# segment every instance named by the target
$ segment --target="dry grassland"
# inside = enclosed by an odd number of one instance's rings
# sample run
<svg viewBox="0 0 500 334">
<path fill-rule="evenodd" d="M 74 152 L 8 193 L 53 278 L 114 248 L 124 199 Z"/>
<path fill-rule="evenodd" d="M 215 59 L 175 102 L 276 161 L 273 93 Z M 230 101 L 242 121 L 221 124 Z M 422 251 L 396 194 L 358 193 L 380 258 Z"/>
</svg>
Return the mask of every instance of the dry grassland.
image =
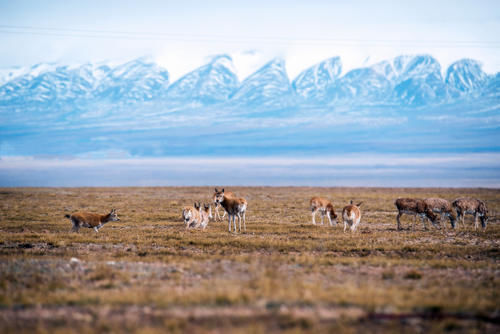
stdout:
<svg viewBox="0 0 500 334">
<path fill-rule="evenodd" d="M 226 222 L 209 222 L 207 230 L 185 230 L 181 217 L 182 207 L 197 201 L 210 201 L 213 187 L 164 187 L 160 188 L 86 188 L 0 189 L 0 332 L 92 333 L 125 331 L 134 333 L 193 332 L 269 333 L 274 331 L 319 333 L 336 332 L 500 332 L 500 268 L 499 264 L 500 226 L 496 213 L 500 211 L 500 191 L 483 189 L 280 188 L 246 187 L 226 188 L 248 199 L 247 234 L 228 234 Z M 486 233 L 473 230 L 471 217 L 467 216 L 468 229 L 448 230 L 437 230 L 429 223 L 426 231 L 418 220 L 416 231 L 409 230 L 413 217 L 403 216 L 404 231 L 396 231 L 394 199 L 402 196 L 423 198 L 433 196 L 452 200 L 460 196 L 474 196 L 486 201 L 491 215 Z M 360 229 L 356 234 L 342 233 L 343 226 L 312 226 L 308 201 L 314 194 L 332 199 L 337 212 L 351 199 L 363 202 Z M 121 222 L 109 222 L 98 232 L 84 228 L 78 233 L 70 232 L 71 224 L 64 214 L 80 210 L 104 213 L 116 207 Z"/>
</svg>

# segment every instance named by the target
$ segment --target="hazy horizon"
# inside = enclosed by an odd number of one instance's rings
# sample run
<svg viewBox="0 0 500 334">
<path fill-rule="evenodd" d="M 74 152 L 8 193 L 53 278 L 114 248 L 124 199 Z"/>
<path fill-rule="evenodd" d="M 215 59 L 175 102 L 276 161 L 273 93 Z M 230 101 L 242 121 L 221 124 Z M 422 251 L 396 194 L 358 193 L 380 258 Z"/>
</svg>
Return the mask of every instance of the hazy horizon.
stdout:
<svg viewBox="0 0 500 334">
<path fill-rule="evenodd" d="M 495 154 L 474 154 L 448 155 L 438 154 L 424 155 L 420 154 L 406 155 L 350 154 L 318 158 L 270 157 L 237 158 L 184 157 L 166 158 L 105 159 L 9 157 L 0 158 L 0 187 L 23 186 L 43 187 L 48 186 L 59 187 L 112 186 L 251 186 L 319 186 L 330 187 L 341 186 L 364 187 L 477 187 L 500 188 L 500 153 Z M 476 171 L 471 175 L 470 170 Z"/>
</svg>

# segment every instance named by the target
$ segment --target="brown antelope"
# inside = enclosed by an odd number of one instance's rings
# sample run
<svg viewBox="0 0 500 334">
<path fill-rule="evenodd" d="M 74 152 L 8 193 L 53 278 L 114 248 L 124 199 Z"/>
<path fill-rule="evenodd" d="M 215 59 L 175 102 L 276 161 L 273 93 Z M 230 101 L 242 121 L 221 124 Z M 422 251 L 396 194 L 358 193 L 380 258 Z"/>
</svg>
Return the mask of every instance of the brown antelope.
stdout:
<svg viewBox="0 0 500 334">
<path fill-rule="evenodd" d="M 200 204 L 198 203 L 194 203 L 194 206 L 188 206 L 183 208 L 182 214 L 186 228 L 187 230 L 191 227 L 197 227 L 201 223 Z"/>
<path fill-rule="evenodd" d="M 226 212 L 224 209 L 223 214 L 223 215 L 221 218 L 219 211 L 220 204 L 216 201 L 216 193 L 218 192 L 217 188 L 215 188 L 215 192 L 213 196 L 213 201 L 215 206 L 214 210 L 215 212 L 215 216 L 216 220 L 221 220 L 226 216 Z M 235 195 L 234 193 L 230 191 L 226 191 L 225 194 L 226 197 L 235 197 Z"/>
<path fill-rule="evenodd" d="M 460 198 L 455 200 L 452 204 L 455 209 L 457 213 L 458 219 L 462 221 L 462 226 L 466 227 L 465 226 L 465 214 L 470 214 L 474 215 L 474 224 L 476 230 L 478 226 L 478 221 L 477 219 L 479 216 L 483 230 L 485 230 L 487 225 L 488 217 L 488 210 L 485 203 L 483 201 L 473 198 Z"/>
<path fill-rule="evenodd" d="M 428 198 L 424 200 L 424 201 L 433 212 L 441 215 L 441 219 L 443 227 L 447 226 L 444 220 L 445 216 L 449 218 L 452 228 L 455 228 L 456 224 L 456 214 L 451 205 L 449 201 L 439 198 Z"/>
<path fill-rule="evenodd" d="M 228 228 L 231 233 L 231 218 L 234 225 L 234 232 L 236 232 L 236 216 L 238 217 L 239 223 L 239 230 L 241 233 L 241 221 L 243 217 L 244 230 L 246 233 L 246 220 L 245 218 L 247 206 L 247 202 L 244 198 L 232 197 L 226 197 L 223 188 L 222 191 L 218 191 L 215 188 L 215 193 L 214 195 L 216 202 L 222 206 L 228 214 Z"/>
<path fill-rule="evenodd" d="M 425 201 L 420 199 L 404 198 L 400 198 L 395 201 L 395 204 L 398 210 L 397 221 L 397 227 L 399 231 L 401 229 L 400 218 L 403 214 L 414 215 L 415 217 L 413 224 L 413 230 L 415 229 L 415 225 L 417 217 L 417 215 L 421 217 L 424 228 L 426 228 L 425 221 L 426 216 L 431 222 L 434 226 L 438 226 L 436 224 L 437 217 L 429 206 Z"/>
<path fill-rule="evenodd" d="M 200 213 L 200 226 L 204 229 L 206 228 L 209 222 L 209 218 L 210 220 L 212 217 L 212 212 L 210 204 L 203 204 L 203 208 L 200 207 L 199 211 Z"/>
<path fill-rule="evenodd" d="M 113 221 L 120 221 L 116 213 L 116 209 L 112 209 L 110 213 L 104 215 L 86 212 L 76 212 L 70 215 L 66 213 L 65 217 L 71 220 L 73 226 L 71 231 L 78 232 L 80 227 L 93 228 L 96 232 L 108 222 Z"/>
<path fill-rule="evenodd" d="M 316 225 L 315 218 L 317 212 L 320 211 L 321 217 L 321 225 L 325 224 L 324 223 L 324 216 L 326 215 L 329 221 L 330 226 L 333 226 L 332 219 L 335 219 L 335 225 L 338 225 L 336 220 L 337 216 L 335 213 L 334 208 L 331 202 L 326 199 L 319 197 L 312 197 L 310 201 L 310 207 L 312 214 L 312 221 L 313 225 Z"/>
<path fill-rule="evenodd" d="M 360 222 L 361 216 L 361 212 L 359 208 L 360 205 L 361 207 L 362 202 L 358 203 L 359 204 L 354 205 L 352 199 L 350 203 L 350 204 L 344 207 L 342 211 L 342 215 L 344 226 L 344 232 L 346 231 L 347 225 L 349 225 L 352 233 L 353 232 L 355 231 Z"/>
</svg>

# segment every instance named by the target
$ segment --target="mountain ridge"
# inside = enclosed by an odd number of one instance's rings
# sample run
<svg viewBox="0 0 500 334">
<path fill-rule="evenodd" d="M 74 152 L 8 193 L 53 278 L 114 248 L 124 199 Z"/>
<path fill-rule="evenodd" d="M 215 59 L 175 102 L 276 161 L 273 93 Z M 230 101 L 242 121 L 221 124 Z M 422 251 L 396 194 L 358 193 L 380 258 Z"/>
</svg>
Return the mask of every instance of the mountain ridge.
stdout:
<svg viewBox="0 0 500 334">
<path fill-rule="evenodd" d="M 43 110 L 67 104 L 76 104 L 82 109 L 93 108 L 97 105 L 140 105 L 146 103 L 150 106 L 158 103 L 159 107 L 168 110 L 169 105 L 178 108 L 195 104 L 199 106 L 216 104 L 228 107 L 244 107 L 266 110 L 315 105 L 319 106 L 391 104 L 407 106 L 420 106 L 451 103 L 461 99 L 474 98 L 487 95 L 494 96 L 498 90 L 498 74 L 488 75 L 483 71 L 480 63 L 472 59 L 461 59 L 450 65 L 442 76 L 442 68 L 438 61 L 430 55 L 405 55 L 382 61 L 371 66 L 358 68 L 342 73 L 342 62 L 340 57 L 332 57 L 307 68 L 292 80 L 288 77 L 284 59 L 274 58 L 240 82 L 236 76 L 231 56 L 222 54 L 214 57 L 206 64 L 193 70 L 171 83 L 168 70 L 147 58 L 143 57 L 121 64 L 88 63 L 80 65 L 38 64 L 32 66 L 27 70 L 16 68 L 11 71 L 2 70 L 3 76 L 0 80 L 0 107 L 29 108 Z"/>
</svg>

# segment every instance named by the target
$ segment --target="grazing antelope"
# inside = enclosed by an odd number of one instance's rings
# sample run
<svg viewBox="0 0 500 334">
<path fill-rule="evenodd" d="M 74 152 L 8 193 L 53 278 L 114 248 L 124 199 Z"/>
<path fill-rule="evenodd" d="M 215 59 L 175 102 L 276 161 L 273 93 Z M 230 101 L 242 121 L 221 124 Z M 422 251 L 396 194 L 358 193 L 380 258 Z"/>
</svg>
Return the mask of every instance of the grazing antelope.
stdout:
<svg viewBox="0 0 500 334">
<path fill-rule="evenodd" d="M 423 200 L 419 199 L 405 198 L 400 198 L 395 201 L 395 204 L 398 210 L 397 221 L 397 227 L 399 231 L 401 229 L 400 218 L 403 214 L 414 215 L 415 217 L 413 224 L 413 230 L 415 229 L 415 225 L 417 217 L 417 215 L 421 217 L 424 228 L 426 228 L 425 221 L 426 216 L 431 222 L 436 227 L 436 221 L 438 216 L 434 214 L 434 213 L 427 203 Z"/>
<path fill-rule="evenodd" d="M 104 215 L 86 212 L 76 212 L 70 215 L 66 213 L 65 217 L 71 220 L 73 226 L 71 231 L 78 232 L 80 227 L 93 228 L 96 232 L 108 222 L 113 221 L 120 221 L 116 213 L 116 209 L 112 209 L 110 213 Z"/>
<path fill-rule="evenodd" d="M 347 225 L 350 225 L 351 232 L 355 231 L 360 222 L 361 216 L 361 212 L 359 208 L 360 205 L 361 207 L 362 202 L 358 203 L 359 204 L 354 205 L 352 199 L 350 203 L 350 204 L 344 207 L 342 212 L 342 216 L 344 224 L 344 232 L 346 231 Z"/>
<path fill-rule="evenodd" d="M 213 196 L 213 201 L 215 206 L 214 211 L 215 209 L 215 214 L 216 220 L 221 220 L 226 216 L 226 212 L 224 209 L 223 214 L 223 215 L 221 218 L 219 211 L 220 204 L 216 201 L 216 193 L 218 192 L 217 188 L 215 188 L 215 192 Z M 234 193 L 230 191 L 226 191 L 225 194 L 226 197 L 235 197 L 235 195 Z"/>
<path fill-rule="evenodd" d="M 326 199 L 319 197 L 312 197 L 310 201 L 310 207 L 312 214 L 312 221 L 313 225 L 316 225 L 315 218 L 317 212 L 320 211 L 321 217 L 321 225 L 325 224 L 324 223 L 324 216 L 326 215 L 329 221 L 330 226 L 333 226 L 332 219 L 335 219 L 335 225 L 338 225 L 336 220 L 337 216 L 335 213 L 334 208 L 331 202 Z"/>
<path fill-rule="evenodd" d="M 424 200 L 424 201 L 433 212 L 441 215 L 441 220 L 444 228 L 446 225 L 444 222 L 444 216 L 447 216 L 453 229 L 456 225 L 456 214 L 453 209 L 449 201 L 439 198 L 428 198 Z"/>
<path fill-rule="evenodd" d="M 194 203 L 194 206 L 188 206 L 183 208 L 182 214 L 186 228 L 187 230 L 191 227 L 197 227 L 201 223 L 200 204 L 198 203 Z"/>
<path fill-rule="evenodd" d="M 209 218 L 210 220 L 212 217 L 212 212 L 210 204 L 203 204 L 203 208 L 200 207 L 199 211 L 200 213 L 200 226 L 204 229 L 206 228 L 209 222 Z"/>
<path fill-rule="evenodd" d="M 246 233 L 246 220 L 245 218 L 247 206 L 247 201 L 243 198 L 233 197 L 229 197 L 225 196 L 224 189 L 222 191 L 218 191 L 215 188 L 215 193 L 214 195 L 216 202 L 224 208 L 228 214 L 228 228 L 231 233 L 231 218 L 234 225 L 234 232 L 236 232 L 236 222 L 235 218 L 238 217 L 239 223 L 239 230 L 241 233 L 241 221 L 243 217 L 244 230 Z"/>
<path fill-rule="evenodd" d="M 460 198 L 455 200 L 452 204 L 455 209 L 457 213 L 458 218 L 459 222 L 461 217 L 462 224 L 465 228 L 465 214 L 470 214 L 474 215 L 474 224 L 476 230 L 478 226 L 478 221 L 477 219 L 479 216 L 483 230 L 485 230 L 487 225 L 488 217 L 488 210 L 485 203 L 483 201 L 473 198 Z"/>
</svg>

